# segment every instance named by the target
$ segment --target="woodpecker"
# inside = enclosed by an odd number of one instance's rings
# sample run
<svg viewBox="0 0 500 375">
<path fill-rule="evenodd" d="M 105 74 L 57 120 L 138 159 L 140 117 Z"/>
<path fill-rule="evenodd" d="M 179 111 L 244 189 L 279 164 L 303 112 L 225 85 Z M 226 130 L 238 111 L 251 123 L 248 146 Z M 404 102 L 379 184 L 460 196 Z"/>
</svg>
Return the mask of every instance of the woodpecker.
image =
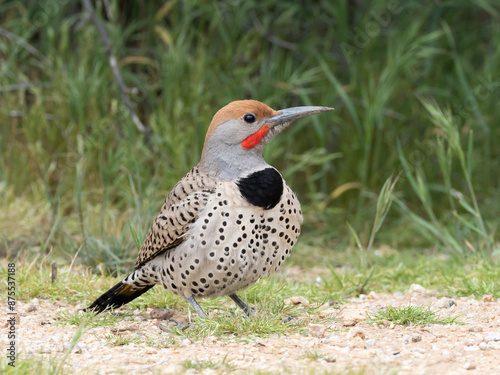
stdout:
<svg viewBox="0 0 500 375">
<path fill-rule="evenodd" d="M 334 110 L 328 107 L 309 106 L 288 108 L 276 111 L 265 104 L 254 100 L 242 100 L 232 102 L 221 109 L 214 115 L 207 132 L 200 162 L 178 182 L 170 192 L 147 234 L 137 258 L 134 271 L 107 291 L 87 308 L 92 311 L 99 312 L 126 304 L 144 293 L 158 283 L 166 289 L 185 298 L 199 316 L 208 317 L 195 299 L 205 297 L 228 296 L 248 315 L 254 314 L 252 310 L 236 293 L 278 270 L 290 253 L 299 236 L 302 219 L 301 207 L 296 195 L 288 186 L 278 171 L 264 161 L 263 150 L 266 143 L 290 125 L 295 119 Z"/>
</svg>

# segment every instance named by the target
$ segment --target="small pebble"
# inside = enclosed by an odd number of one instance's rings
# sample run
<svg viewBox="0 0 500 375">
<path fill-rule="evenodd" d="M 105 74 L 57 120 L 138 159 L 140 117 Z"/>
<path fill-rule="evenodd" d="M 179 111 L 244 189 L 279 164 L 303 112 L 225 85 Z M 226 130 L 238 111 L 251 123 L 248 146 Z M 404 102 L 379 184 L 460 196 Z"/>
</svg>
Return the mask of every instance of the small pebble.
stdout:
<svg viewBox="0 0 500 375">
<path fill-rule="evenodd" d="M 206 338 L 205 341 L 209 343 L 213 344 L 218 342 L 218 338 L 215 336 L 210 336 Z"/>
<path fill-rule="evenodd" d="M 341 313 L 339 317 L 343 322 L 344 327 L 349 327 L 353 326 L 362 321 L 366 321 L 367 317 L 365 311 L 363 310 L 349 310 Z"/>
<path fill-rule="evenodd" d="M 307 306 L 310 304 L 308 300 L 304 297 L 300 296 L 295 296 L 284 300 L 284 304 L 287 305 L 296 305 L 301 304 L 305 306 Z"/>
<path fill-rule="evenodd" d="M 425 288 L 418 284 L 412 284 L 410 287 L 409 291 L 415 293 L 426 293 L 427 290 Z"/>
<path fill-rule="evenodd" d="M 318 308 L 319 311 L 323 311 L 324 310 L 329 309 L 330 306 L 328 302 L 325 303 Z"/>
<path fill-rule="evenodd" d="M 168 320 L 174 316 L 175 312 L 175 310 L 166 308 L 158 308 L 156 309 L 152 309 L 150 313 L 150 317 L 153 319 L 164 320 Z"/>
<path fill-rule="evenodd" d="M 463 347 L 463 350 L 467 352 L 473 352 L 478 351 L 481 349 L 478 346 L 474 345 L 472 346 L 467 346 Z"/>
<path fill-rule="evenodd" d="M 445 359 L 451 359 L 453 357 L 451 352 L 448 350 L 444 350 L 441 352 L 441 356 Z"/>
<path fill-rule="evenodd" d="M 309 324 L 308 329 L 309 327 L 309 336 L 320 338 L 322 338 L 324 335 L 326 330 L 326 326 L 321 324 Z"/>
<path fill-rule="evenodd" d="M 375 341 L 372 339 L 370 339 L 366 341 L 366 346 L 369 347 L 375 346 Z"/>
<path fill-rule="evenodd" d="M 485 335 L 484 340 L 487 343 L 493 341 L 493 342 L 500 341 L 500 332 L 490 332 Z"/>
<path fill-rule="evenodd" d="M 334 363 L 336 362 L 336 358 L 332 356 L 328 356 L 324 357 L 324 360 L 329 363 Z"/>
<path fill-rule="evenodd" d="M 483 295 L 482 301 L 485 302 L 493 302 L 494 300 L 493 301 L 493 296 L 491 295 Z"/>
<path fill-rule="evenodd" d="M 469 332 L 483 332 L 483 328 L 480 326 L 472 326 L 468 328 Z"/>
<path fill-rule="evenodd" d="M 378 294 L 377 296 L 376 292 L 372 291 L 367 295 L 367 297 L 369 300 L 373 300 L 378 298 Z"/>
<path fill-rule="evenodd" d="M 489 348 L 488 344 L 484 343 L 486 342 L 482 342 L 479 344 L 479 348 L 482 350 L 488 350 Z"/>
<path fill-rule="evenodd" d="M 412 336 L 411 339 L 412 342 L 420 342 L 422 340 L 422 336 L 420 334 L 416 334 Z"/>
<path fill-rule="evenodd" d="M 444 308 L 448 309 L 449 308 L 456 305 L 456 302 L 452 299 L 446 297 L 442 297 L 444 298 L 441 298 L 437 301 L 434 303 L 434 307 L 437 308 Z"/>
<path fill-rule="evenodd" d="M 463 367 L 464 367 L 464 369 L 468 370 L 472 370 L 476 369 L 476 365 L 475 362 L 466 362 Z"/>
<path fill-rule="evenodd" d="M 185 369 L 184 368 L 181 364 L 175 363 L 171 364 L 169 364 L 169 365 L 162 369 L 162 373 L 167 374 L 176 374 L 183 373 Z"/>
<path fill-rule="evenodd" d="M 82 349 L 79 344 L 75 344 L 72 350 L 72 353 L 80 354 L 82 353 Z M 68 343 L 64 343 L 63 347 L 65 351 L 69 350 L 71 346 L 71 342 L 66 342 Z"/>
<path fill-rule="evenodd" d="M 367 337 L 366 336 L 364 332 L 364 331 L 357 329 L 352 332 L 352 338 L 358 337 L 363 340 Z"/>
<path fill-rule="evenodd" d="M 330 344 L 335 343 L 340 341 L 341 339 L 339 335 L 327 335 L 322 341 L 322 343 L 326 344 Z"/>
</svg>

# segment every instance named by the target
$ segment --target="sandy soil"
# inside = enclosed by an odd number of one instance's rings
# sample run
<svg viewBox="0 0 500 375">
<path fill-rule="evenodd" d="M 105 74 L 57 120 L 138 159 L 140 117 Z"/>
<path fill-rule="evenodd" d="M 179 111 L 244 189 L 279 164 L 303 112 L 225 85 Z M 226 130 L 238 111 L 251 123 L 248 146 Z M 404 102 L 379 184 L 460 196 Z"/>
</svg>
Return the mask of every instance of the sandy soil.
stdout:
<svg viewBox="0 0 500 375">
<path fill-rule="evenodd" d="M 470 298 L 449 299 L 436 297 L 434 293 L 414 284 L 407 293 L 396 293 L 391 295 L 371 293 L 351 300 L 339 309 L 326 305 L 317 311 L 306 335 L 295 334 L 282 337 L 219 340 L 215 336 L 196 343 L 177 337 L 161 329 L 165 323 L 137 311 L 134 316 L 121 320 L 113 327 L 96 327 L 85 333 L 67 360 L 66 372 L 110 374 L 124 372 L 174 374 L 180 373 L 201 374 L 252 372 L 306 374 L 320 373 L 324 370 L 339 373 L 363 369 L 370 374 L 500 374 L 500 302 L 486 296 L 481 300 Z M 17 307 L 20 317 L 18 328 L 20 358 L 61 358 L 77 329 L 70 325 L 57 325 L 56 318 L 62 312 L 73 312 L 81 307 L 35 299 L 27 303 L 18 302 Z M 388 322 L 382 325 L 367 324 L 366 315 L 386 306 L 400 306 L 410 304 L 430 306 L 442 316 L 459 315 L 463 325 L 430 325 L 405 328 Z M 216 368 L 186 370 L 181 364 L 187 360 L 218 364 Z M 111 346 L 109 337 L 134 337 L 138 342 L 120 346 Z M 4 319 L 1 325 L 1 353 L 7 351 L 7 326 Z"/>
</svg>

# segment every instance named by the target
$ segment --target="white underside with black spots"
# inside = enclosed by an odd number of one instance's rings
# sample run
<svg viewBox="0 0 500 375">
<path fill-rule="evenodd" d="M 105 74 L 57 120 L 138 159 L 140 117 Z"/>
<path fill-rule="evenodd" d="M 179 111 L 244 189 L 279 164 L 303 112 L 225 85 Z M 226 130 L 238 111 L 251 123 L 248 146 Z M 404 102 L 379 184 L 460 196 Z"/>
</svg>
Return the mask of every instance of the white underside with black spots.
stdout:
<svg viewBox="0 0 500 375">
<path fill-rule="evenodd" d="M 268 210 L 251 205 L 242 195 L 234 182 L 221 181 L 211 196 L 204 210 L 200 212 L 196 221 L 192 223 L 182 243 L 176 247 L 165 252 L 147 263 L 123 281 L 129 283 L 149 283 L 162 284 L 166 289 L 186 297 L 212 297 L 232 294 L 253 284 L 260 278 L 277 271 L 288 256 L 299 235 L 302 218 L 299 201 L 289 187 L 285 183 L 281 199 L 276 206 Z"/>
</svg>

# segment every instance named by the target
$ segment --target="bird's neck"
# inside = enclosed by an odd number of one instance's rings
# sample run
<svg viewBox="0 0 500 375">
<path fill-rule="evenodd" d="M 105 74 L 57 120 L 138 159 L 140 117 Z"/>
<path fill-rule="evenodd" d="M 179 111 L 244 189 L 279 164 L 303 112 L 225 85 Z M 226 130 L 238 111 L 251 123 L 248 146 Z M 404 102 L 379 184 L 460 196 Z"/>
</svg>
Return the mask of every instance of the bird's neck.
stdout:
<svg viewBox="0 0 500 375">
<path fill-rule="evenodd" d="M 198 166 L 201 171 L 225 180 L 235 180 L 239 178 L 247 176 L 252 173 L 269 167 L 262 155 L 262 146 L 251 150 L 244 150 L 240 144 L 229 145 L 225 144 L 224 147 L 217 147 L 217 145 L 213 147 L 209 145 L 203 150 L 202 157 Z"/>
</svg>

